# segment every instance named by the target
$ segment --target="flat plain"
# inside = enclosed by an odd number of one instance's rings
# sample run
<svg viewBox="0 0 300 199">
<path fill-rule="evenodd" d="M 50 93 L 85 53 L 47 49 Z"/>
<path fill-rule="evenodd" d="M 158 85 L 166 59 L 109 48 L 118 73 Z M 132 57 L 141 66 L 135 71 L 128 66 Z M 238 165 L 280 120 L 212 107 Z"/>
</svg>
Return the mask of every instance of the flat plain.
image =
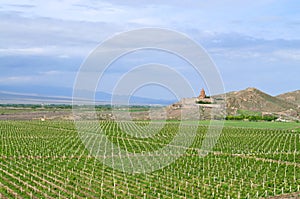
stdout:
<svg viewBox="0 0 300 199">
<path fill-rule="evenodd" d="M 300 135 L 298 123 L 290 123 L 238 122 L 226 122 L 218 141 L 211 152 L 205 157 L 199 156 L 199 148 L 206 135 L 208 122 L 201 122 L 197 129 L 197 134 L 192 144 L 182 156 L 168 166 L 150 173 L 132 174 L 112 169 L 91 155 L 85 147 L 78 135 L 77 129 L 72 121 L 34 121 L 0 121 L 0 198 L 7 198 L 159 198 L 269 198 L 275 196 L 298 197 L 300 190 Z M 98 124 L 112 142 L 128 150 L 138 153 L 142 151 L 154 151 L 168 144 L 176 132 L 179 122 L 167 122 L 161 131 L 152 138 L 137 138 L 121 132 L 113 121 L 102 121 Z M 187 138 L 189 135 L 190 126 L 199 122 L 187 122 L 182 127 Z M 141 121 L 136 123 L 142 126 L 149 123 Z"/>
</svg>

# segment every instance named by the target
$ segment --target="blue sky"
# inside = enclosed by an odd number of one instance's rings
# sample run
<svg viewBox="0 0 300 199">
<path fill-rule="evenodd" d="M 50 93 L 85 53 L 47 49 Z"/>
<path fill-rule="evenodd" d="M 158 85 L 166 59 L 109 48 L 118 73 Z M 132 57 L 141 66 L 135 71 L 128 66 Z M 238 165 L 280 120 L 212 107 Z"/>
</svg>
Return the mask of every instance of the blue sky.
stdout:
<svg viewBox="0 0 300 199">
<path fill-rule="evenodd" d="M 39 89 L 49 88 L 49 95 L 62 95 L 54 92 L 59 88 L 72 89 L 79 67 L 93 49 L 106 39 L 117 33 L 145 27 L 167 28 L 184 33 L 204 47 L 215 63 L 223 79 L 226 91 L 240 90 L 249 87 L 256 87 L 268 93 L 275 95 L 288 91 L 299 90 L 300 80 L 300 3 L 296 0 L 270 0 L 252 1 L 248 0 L 240 1 L 234 0 L 190 1 L 157 1 L 134 0 L 128 1 L 65 0 L 60 1 L 54 0 L 49 2 L 34 0 L 21 0 L 16 3 L 8 0 L 0 0 L 0 89 L 8 91 L 21 91 L 26 86 L 26 93 L 32 88 L 32 93 L 39 93 Z M 99 86 L 99 90 L 111 93 L 113 86 L 112 78 L 118 79 L 124 72 L 119 66 L 145 64 L 156 59 L 156 62 L 171 65 L 189 80 L 196 93 L 200 91 L 200 87 L 204 87 L 202 80 L 197 79 L 184 63 L 178 59 L 162 53 L 152 52 L 143 52 L 130 55 L 125 59 L 119 61 L 118 66 L 114 66 L 105 74 L 106 84 Z M 141 96 L 157 98 L 155 87 L 142 90 L 137 94 Z M 167 98 L 168 94 L 161 94 L 160 98 Z"/>
</svg>

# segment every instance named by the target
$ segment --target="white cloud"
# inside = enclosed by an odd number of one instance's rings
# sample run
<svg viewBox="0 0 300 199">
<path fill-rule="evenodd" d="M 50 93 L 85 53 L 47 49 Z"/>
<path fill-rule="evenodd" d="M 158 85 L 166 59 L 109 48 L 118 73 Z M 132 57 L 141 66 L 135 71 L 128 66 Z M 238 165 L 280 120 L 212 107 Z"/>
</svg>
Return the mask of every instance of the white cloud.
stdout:
<svg viewBox="0 0 300 199">
<path fill-rule="evenodd" d="M 52 70 L 54 71 L 36 72 L 31 72 L 34 74 L 22 75 L 17 75 L 0 77 L 0 81 L 1 85 L 34 85 L 53 86 L 59 86 L 72 87 L 73 85 L 75 75 L 76 77 L 76 72 L 56 71 Z"/>
<path fill-rule="evenodd" d="M 24 83 L 32 82 L 34 79 L 34 77 L 32 76 L 10 76 L 8 77 L 4 77 L 0 78 L 0 82 L 3 84 L 9 84 Z"/>
<path fill-rule="evenodd" d="M 5 49 L 5 48 L 0 49 L 0 55 L 13 55 L 17 54 L 28 55 L 40 55 L 45 53 L 45 49 L 37 47 L 32 47 L 30 48 L 9 48 Z"/>
<path fill-rule="evenodd" d="M 291 60 L 300 61 L 300 49 L 296 49 L 292 50 L 290 49 L 286 49 L 288 50 L 280 50 L 276 51 L 272 54 L 275 54 L 273 55 L 277 57 Z"/>
<path fill-rule="evenodd" d="M 83 47 L 79 46 L 75 47 L 65 46 L 44 46 L 40 47 L 22 48 L 1 48 L 0 51 L 0 56 L 8 56 L 12 55 L 17 56 L 56 56 L 60 58 L 68 58 L 71 56 L 87 56 L 90 49 L 90 48 L 85 46 Z"/>
<path fill-rule="evenodd" d="M 55 75 L 62 74 L 62 72 L 60 71 L 55 70 L 51 70 L 49 71 L 41 72 L 38 74 L 45 75 Z"/>
<path fill-rule="evenodd" d="M 218 1 L 196 1 L 192 0 L 184 1 L 174 0 L 158 1 L 138 0 L 126 1 L 104 0 L 100 1 L 94 0 L 55 0 L 46 2 L 37 0 L 22 0 L 12 5 L 11 0 L 2 0 L 0 8 L 0 54 L 2 59 L 0 65 L 6 71 L 2 72 L 0 82 L 13 83 L 31 82 L 38 84 L 42 82 L 49 84 L 63 84 L 73 78 L 74 74 L 59 72 L 60 68 L 64 70 L 73 70 L 79 66 L 78 62 L 85 57 L 101 42 L 116 33 L 137 28 L 142 28 L 152 26 L 172 29 L 183 32 L 204 46 L 213 57 L 217 57 L 219 65 L 229 63 L 234 68 L 243 67 L 246 60 L 251 62 L 254 71 L 260 67 L 270 68 L 273 64 L 277 65 L 281 64 L 288 68 L 294 66 L 296 61 L 300 61 L 300 28 L 298 19 L 300 15 L 297 9 L 298 1 L 266 0 L 253 2 L 249 0 L 243 1 L 230 0 Z M 26 57 L 24 65 L 17 59 L 8 61 L 7 55 L 14 55 L 11 57 Z M 176 42 L 167 40 L 173 45 L 177 45 Z M 28 71 L 18 71 L 18 67 Z M 77 59 L 76 65 L 72 60 Z M 36 75 L 31 74 L 35 69 Z M 248 73 L 249 77 L 255 73 Z M 143 57 L 137 57 L 144 61 Z"/>
</svg>

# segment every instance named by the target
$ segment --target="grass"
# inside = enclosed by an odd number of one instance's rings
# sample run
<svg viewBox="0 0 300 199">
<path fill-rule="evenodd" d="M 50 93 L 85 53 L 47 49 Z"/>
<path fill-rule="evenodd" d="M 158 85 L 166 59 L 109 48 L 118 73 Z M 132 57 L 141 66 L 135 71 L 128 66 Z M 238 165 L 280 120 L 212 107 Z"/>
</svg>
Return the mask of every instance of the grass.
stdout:
<svg viewBox="0 0 300 199">
<path fill-rule="evenodd" d="M 147 174 L 132 174 L 115 170 L 99 161 L 106 158 L 102 155 L 111 154 L 110 147 L 96 153 L 103 159 L 97 159 L 90 154 L 80 138 L 73 122 L 67 121 L 0 121 L 0 198 L 259 198 L 299 192 L 300 187 L 299 158 L 300 150 L 299 133 L 288 130 L 293 124 L 287 123 L 225 121 L 225 127 L 212 152 L 204 157 L 199 156 L 198 151 L 206 134 L 208 121 L 201 121 L 192 145 L 186 150 L 185 154 L 167 166 Z M 168 123 L 160 132 L 149 138 L 139 138 L 120 131 L 116 123 L 109 121 L 101 121 L 99 126 L 113 143 L 131 152 L 154 151 L 170 142 L 176 132 L 179 122 L 173 121 Z M 191 124 L 197 124 L 197 121 L 184 122 L 182 140 L 189 140 L 192 126 Z M 106 140 L 90 138 L 97 138 L 96 134 L 91 134 L 83 139 L 92 146 L 106 144 Z M 138 134 L 139 130 L 127 123 L 123 123 L 124 127 Z M 157 156 L 152 156 L 154 164 Z M 86 127 L 91 128 L 89 120 Z M 134 160 L 133 156 L 123 156 L 131 158 Z M 264 128 L 258 129 L 261 124 Z M 267 124 L 270 128 L 266 129 Z"/>
<path fill-rule="evenodd" d="M 300 127 L 300 123 L 294 122 L 276 122 L 256 121 L 226 121 L 228 120 L 224 121 L 224 127 L 229 127 L 244 128 L 248 128 L 267 129 L 288 129 L 290 130 L 295 129 L 299 129 Z M 203 121 L 183 121 L 183 124 L 187 124 L 185 125 L 192 124 L 197 124 L 206 126 L 210 125 L 210 121 L 209 120 L 205 120 Z M 177 121 L 171 121 L 169 122 L 180 123 L 180 121 L 175 120 Z"/>
<path fill-rule="evenodd" d="M 248 116 L 261 116 L 262 114 L 262 112 L 255 111 L 243 110 L 238 110 L 238 114 Z"/>
<path fill-rule="evenodd" d="M 227 127 L 237 127 L 254 128 L 273 129 L 293 129 L 300 128 L 300 123 L 292 122 L 266 122 L 260 121 L 256 122 L 242 121 L 225 121 L 224 126 Z"/>
</svg>

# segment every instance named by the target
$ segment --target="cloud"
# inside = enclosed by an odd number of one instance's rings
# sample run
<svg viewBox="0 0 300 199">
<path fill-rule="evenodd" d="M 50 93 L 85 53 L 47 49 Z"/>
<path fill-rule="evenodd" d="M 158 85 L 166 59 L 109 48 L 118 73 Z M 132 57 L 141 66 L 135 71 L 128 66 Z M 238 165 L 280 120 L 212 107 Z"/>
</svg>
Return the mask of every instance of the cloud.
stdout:
<svg viewBox="0 0 300 199">
<path fill-rule="evenodd" d="M 46 2 L 35 0 L 23 0 L 13 4 L 8 0 L 3 0 L 0 7 L 0 56 L 1 82 L 20 84 L 24 82 L 51 84 L 62 84 L 66 83 L 70 85 L 81 63 L 97 45 L 116 33 L 136 28 L 153 27 L 170 28 L 184 33 L 203 46 L 217 63 L 229 83 L 232 75 L 237 78 L 236 82 L 247 80 L 245 76 L 236 76 L 244 69 L 249 77 L 246 84 L 254 81 L 250 76 L 257 75 L 258 79 L 267 73 L 260 75 L 255 71 L 266 70 L 276 66 L 277 73 L 285 72 L 285 68 L 294 68 L 299 61 L 300 51 L 299 20 L 300 16 L 298 2 L 294 0 L 286 1 L 278 0 L 265 0 L 254 2 L 249 0 L 243 1 L 228 0 L 220 1 L 196 1 L 192 0 L 184 1 L 175 0 L 157 1 L 140 0 L 120 1 L 78 0 L 74 1 L 68 0 L 61 1 L 57 0 Z M 129 57 L 118 62 L 124 66 L 137 63 L 142 64 L 156 59 L 163 64 L 170 63 L 183 73 L 185 69 L 182 63 L 169 56 L 147 57 L 147 52 L 144 56 Z M 165 41 L 175 46 L 181 46 L 170 38 Z M 110 71 L 112 75 L 123 71 L 116 69 Z M 293 73 L 285 78 L 292 79 Z M 236 68 L 241 69 L 235 73 Z M 298 82 L 294 81 L 289 86 Z"/>
<path fill-rule="evenodd" d="M 92 49 L 103 39 L 119 29 L 115 25 L 99 22 L 95 23 L 87 22 L 76 22 L 44 18 L 30 18 L 17 15 L 12 16 L 5 14 L 0 14 L 0 54 L 32 54 L 36 53 L 36 55 L 45 54 L 53 55 L 53 54 L 69 56 L 79 56 L 83 57 L 87 55 L 91 49 Z"/>
<path fill-rule="evenodd" d="M 74 80 L 76 74 L 75 72 L 57 71 L 46 71 L 44 72 L 38 72 L 33 74 L 21 75 L 6 76 L 2 77 L 0 75 L 0 80 L 1 86 L 6 85 L 17 85 L 22 86 L 22 87 L 26 85 L 30 87 L 30 86 L 35 85 L 44 86 L 48 86 L 67 87 L 72 88 Z"/>
<path fill-rule="evenodd" d="M 7 77 L 3 77 L 1 78 L 0 76 L 0 82 L 3 84 L 9 84 L 24 83 L 32 82 L 34 79 L 34 77 L 32 76 L 11 76 Z"/>
<path fill-rule="evenodd" d="M 63 73 L 61 71 L 53 70 L 49 70 L 51 71 L 47 71 L 39 72 L 39 74 L 43 75 L 47 75 L 45 76 L 50 75 L 58 75 Z"/>
<path fill-rule="evenodd" d="M 297 61 L 300 61 L 300 48 L 295 50 L 288 49 L 275 51 L 274 54 L 277 58 L 278 57 L 285 59 Z"/>
<path fill-rule="evenodd" d="M 46 51 L 42 48 L 37 48 L 31 47 L 33 48 L 6 48 L 0 49 L 0 55 L 19 55 L 17 54 L 26 55 L 38 55 L 46 53 L 44 52 Z"/>
<path fill-rule="evenodd" d="M 32 8 L 37 7 L 35 5 L 25 4 L 6 4 L 4 5 L 8 7 L 23 8 Z"/>
</svg>

